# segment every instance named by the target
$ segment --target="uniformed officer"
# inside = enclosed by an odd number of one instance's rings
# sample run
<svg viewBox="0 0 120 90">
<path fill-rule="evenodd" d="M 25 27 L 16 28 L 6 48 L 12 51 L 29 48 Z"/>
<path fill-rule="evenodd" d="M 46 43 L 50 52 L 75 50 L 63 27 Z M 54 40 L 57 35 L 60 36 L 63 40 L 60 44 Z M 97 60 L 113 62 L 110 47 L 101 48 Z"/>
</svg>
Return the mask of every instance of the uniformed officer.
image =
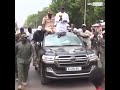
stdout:
<svg viewBox="0 0 120 90">
<path fill-rule="evenodd" d="M 22 89 L 22 85 L 26 86 L 27 85 L 26 80 L 27 82 L 29 67 L 31 62 L 31 58 L 33 50 L 33 48 L 30 42 L 28 42 L 27 37 L 27 35 L 26 34 L 22 34 L 21 37 L 21 41 L 20 42 L 16 44 L 15 48 L 15 52 L 17 59 L 18 74 L 18 90 L 21 90 Z"/>
<path fill-rule="evenodd" d="M 24 28 L 22 26 L 20 29 L 20 33 L 16 34 L 16 37 L 20 39 L 17 40 L 20 41 L 22 33 L 23 34 L 27 34 L 24 32 Z"/>
</svg>

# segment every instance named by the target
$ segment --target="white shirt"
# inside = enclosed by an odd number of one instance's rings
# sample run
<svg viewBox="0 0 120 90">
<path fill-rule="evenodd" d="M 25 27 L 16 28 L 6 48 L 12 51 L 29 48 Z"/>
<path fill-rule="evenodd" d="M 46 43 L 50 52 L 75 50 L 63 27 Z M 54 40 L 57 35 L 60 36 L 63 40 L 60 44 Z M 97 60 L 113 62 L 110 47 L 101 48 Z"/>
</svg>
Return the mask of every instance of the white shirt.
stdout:
<svg viewBox="0 0 120 90">
<path fill-rule="evenodd" d="M 32 34 L 28 32 L 27 34 L 28 38 L 27 36 L 28 40 L 32 41 L 31 40 L 33 39 L 33 34 Z"/>
<path fill-rule="evenodd" d="M 77 29 L 76 27 L 75 31 L 77 32 L 81 32 L 83 30 L 81 28 Z"/>
<path fill-rule="evenodd" d="M 67 25 L 69 22 L 69 18 L 68 14 L 64 12 L 65 13 L 58 12 L 55 17 L 56 31 L 57 32 L 66 32 L 67 30 Z M 62 21 L 59 21 L 60 19 L 59 15 L 62 15 Z M 63 22 L 63 20 L 66 20 L 68 22 Z"/>
<path fill-rule="evenodd" d="M 87 38 L 83 38 L 84 41 L 88 43 L 88 42 L 92 41 L 90 40 L 93 36 L 92 33 L 88 30 L 87 29 L 84 33 L 82 29 L 79 29 L 80 35 L 83 36 L 90 36 Z"/>
</svg>

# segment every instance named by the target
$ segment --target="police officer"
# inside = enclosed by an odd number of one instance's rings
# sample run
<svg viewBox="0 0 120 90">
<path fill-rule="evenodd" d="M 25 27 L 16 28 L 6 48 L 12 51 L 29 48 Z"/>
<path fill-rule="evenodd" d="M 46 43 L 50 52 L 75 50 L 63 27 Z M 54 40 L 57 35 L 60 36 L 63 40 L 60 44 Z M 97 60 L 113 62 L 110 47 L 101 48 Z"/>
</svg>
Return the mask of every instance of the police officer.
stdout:
<svg viewBox="0 0 120 90">
<path fill-rule="evenodd" d="M 21 90 L 22 89 L 22 85 L 26 86 L 27 85 L 26 80 L 27 82 L 29 67 L 31 62 L 31 58 L 33 50 L 32 46 L 30 42 L 28 42 L 27 37 L 27 35 L 26 34 L 22 34 L 21 37 L 21 41 L 20 42 L 16 44 L 15 49 L 15 54 L 17 58 L 17 62 L 18 74 L 18 90 Z"/>
</svg>

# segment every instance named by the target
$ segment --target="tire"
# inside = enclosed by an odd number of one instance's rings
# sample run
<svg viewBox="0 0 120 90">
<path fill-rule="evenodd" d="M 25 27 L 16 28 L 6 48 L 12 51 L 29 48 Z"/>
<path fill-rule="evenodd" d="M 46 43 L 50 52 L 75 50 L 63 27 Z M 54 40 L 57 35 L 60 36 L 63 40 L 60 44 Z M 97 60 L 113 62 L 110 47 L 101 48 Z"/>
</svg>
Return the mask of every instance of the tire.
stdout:
<svg viewBox="0 0 120 90">
<path fill-rule="evenodd" d="M 48 79 L 45 75 L 45 74 L 44 70 L 45 72 L 43 64 L 39 64 L 41 65 L 40 72 L 40 76 L 41 84 L 44 85 L 48 84 L 49 80 Z"/>
</svg>

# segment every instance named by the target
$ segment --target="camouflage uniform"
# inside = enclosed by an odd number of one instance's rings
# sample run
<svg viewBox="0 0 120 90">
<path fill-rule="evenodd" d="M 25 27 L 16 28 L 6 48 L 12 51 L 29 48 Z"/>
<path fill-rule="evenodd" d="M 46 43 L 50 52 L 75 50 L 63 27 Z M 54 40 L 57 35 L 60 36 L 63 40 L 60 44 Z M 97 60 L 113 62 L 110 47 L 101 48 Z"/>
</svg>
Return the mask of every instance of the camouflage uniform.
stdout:
<svg viewBox="0 0 120 90">
<path fill-rule="evenodd" d="M 23 83 L 21 82 L 26 82 L 27 80 L 29 68 L 31 61 L 31 57 L 33 50 L 33 48 L 31 44 L 32 43 L 26 42 L 26 44 L 22 44 L 22 42 L 18 42 L 20 43 L 17 43 L 15 47 L 15 51 L 17 59 L 18 74 L 18 84 L 20 85 Z"/>
</svg>

